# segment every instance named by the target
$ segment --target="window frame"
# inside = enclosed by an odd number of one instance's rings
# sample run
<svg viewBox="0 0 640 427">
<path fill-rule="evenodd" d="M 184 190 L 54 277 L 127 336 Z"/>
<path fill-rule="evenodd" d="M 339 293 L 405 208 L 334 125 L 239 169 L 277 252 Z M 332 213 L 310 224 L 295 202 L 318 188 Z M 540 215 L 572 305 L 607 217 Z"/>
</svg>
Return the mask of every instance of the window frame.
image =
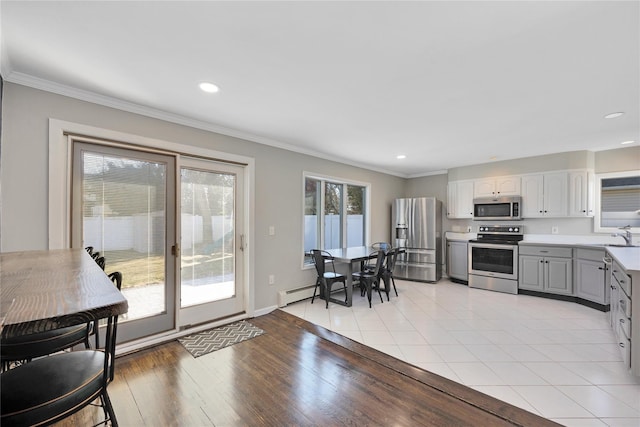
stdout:
<svg viewBox="0 0 640 427">
<path fill-rule="evenodd" d="M 318 214 L 319 218 L 318 223 L 317 240 L 321 249 L 325 247 L 324 224 L 325 184 L 328 182 L 334 184 L 338 184 L 342 186 L 341 197 L 341 242 L 347 242 L 347 223 L 348 195 L 347 186 L 356 186 L 363 187 L 365 191 L 363 209 L 364 223 L 363 238 L 365 247 L 369 245 L 370 239 L 371 217 L 370 213 L 371 193 L 371 185 L 370 183 L 321 174 L 313 172 L 304 171 L 302 175 L 302 215 L 301 266 L 302 270 L 314 268 L 312 262 L 305 254 L 305 222 L 306 180 L 310 179 L 319 181 L 318 189 L 320 193 L 320 199 L 318 205 Z"/>
</svg>

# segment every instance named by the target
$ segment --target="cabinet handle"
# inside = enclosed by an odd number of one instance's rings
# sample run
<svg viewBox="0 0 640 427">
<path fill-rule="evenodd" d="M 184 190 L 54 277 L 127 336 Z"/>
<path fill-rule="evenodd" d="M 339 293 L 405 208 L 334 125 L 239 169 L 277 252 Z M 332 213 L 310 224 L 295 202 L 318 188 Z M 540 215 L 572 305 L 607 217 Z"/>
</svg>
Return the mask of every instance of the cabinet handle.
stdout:
<svg viewBox="0 0 640 427">
<path fill-rule="evenodd" d="M 626 282 L 624 280 L 620 280 L 620 283 L 623 284 Z"/>
<path fill-rule="evenodd" d="M 625 320 L 623 319 L 621 319 L 619 320 L 621 324 L 624 324 L 625 322 Z"/>
<path fill-rule="evenodd" d="M 542 209 L 541 211 L 540 209 L 539 213 L 543 213 Z"/>
<path fill-rule="evenodd" d="M 624 343 L 621 342 L 620 344 L 619 342 L 619 346 L 623 348 L 625 347 Z"/>
<path fill-rule="evenodd" d="M 549 211 L 545 210 L 543 211 L 546 213 Z"/>
<path fill-rule="evenodd" d="M 598 267 L 599 270 L 605 270 L 605 268 L 603 267 Z"/>
<path fill-rule="evenodd" d="M 550 262 L 548 260 L 544 262 L 547 264 Z"/>
<path fill-rule="evenodd" d="M 586 213 L 586 210 L 582 210 L 583 213 Z"/>
</svg>

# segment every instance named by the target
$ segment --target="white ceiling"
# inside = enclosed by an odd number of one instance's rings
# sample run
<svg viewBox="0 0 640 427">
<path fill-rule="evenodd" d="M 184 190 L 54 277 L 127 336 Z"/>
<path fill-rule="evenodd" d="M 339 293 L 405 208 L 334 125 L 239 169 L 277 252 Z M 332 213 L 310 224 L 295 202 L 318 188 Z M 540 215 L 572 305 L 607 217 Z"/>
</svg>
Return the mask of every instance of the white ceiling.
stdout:
<svg viewBox="0 0 640 427">
<path fill-rule="evenodd" d="M 40 2 L 3 0 L 0 4 L 2 76 L 7 80 L 194 126 L 404 176 L 418 176 L 460 166 L 567 151 L 617 149 L 622 141 L 640 139 L 640 10 L 638 1 L 424 2 L 295 2 L 131 1 Z M 197 87 L 204 80 L 221 86 L 218 94 L 206 94 Z M 618 119 L 606 120 L 603 115 L 619 110 L 627 113 Z"/>
</svg>

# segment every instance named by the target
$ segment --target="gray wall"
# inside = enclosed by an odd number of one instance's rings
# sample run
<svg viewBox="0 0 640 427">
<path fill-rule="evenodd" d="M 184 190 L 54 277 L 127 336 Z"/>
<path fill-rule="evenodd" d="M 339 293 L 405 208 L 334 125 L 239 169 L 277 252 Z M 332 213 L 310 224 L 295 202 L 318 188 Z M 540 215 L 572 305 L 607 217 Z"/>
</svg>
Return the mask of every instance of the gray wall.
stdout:
<svg viewBox="0 0 640 427">
<path fill-rule="evenodd" d="M 7 251 L 46 249 L 48 245 L 48 119 L 51 118 L 183 144 L 193 145 L 255 158 L 255 265 L 255 309 L 277 305 L 277 291 L 315 283 L 315 271 L 301 269 L 302 231 L 302 174 L 304 170 L 342 178 L 371 183 L 371 241 L 387 240 L 390 233 L 390 207 L 393 199 L 404 193 L 406 179 L 383 174 L 214 133 L 175 124 L 98 105 L 55 94 L 5 82 L 3 105 L 2 154 L 2 207 L 0 229 L 0 250 Z M 276 274 L 276 285 L 268 285 L 268 274 Z M 268 236 L 269 225 L 275 226 L 276 236 Z"/>
<path fill-rule="evenodd" d="M 446 174 L 404 179 L 243 140 L 122 111 L 10 83 L 4 82 L 0 158 L 2 162 L 0 178 L 2 200 L 0 206 L 0 251 L 47 249 L 48 230 L 48 119 L 53 118 L 86 125 L 251 157 L 255 159 L 255 265 L 255 308 L 260 309 L 277 304 L 277 291 L 314 283 L 314 271 L 301 269 L 302 207 L 302 172 L 306 171 L 371 183 L 371 241 L 389 240 L 390 234 L 390 206 L 395 197 L 435 196 L 447 205 L 447 181 L 555 170 L 594 167 L 597 173 L 637 169 L 640 164 L 640 146 L 593 153 L 583 151 L 496 162 L 452 169 Z M 569 219 L 533 219 L 523 221 L 528 233 L 549 234 L 552 226 L 558 226 L 561 234 L 591 234 L 592 219 L 573 218 Z M 477 232 L 477 224 L 469 220 L 448 220 L 444 214 L 443 230 L 465 231 L 468 224 Z M 276 285 L 268 286 L 268 274 L 276 274 Z M 270 224 L 276 227 L 276 236 L 267 235 Z"/>
<path fill-rule="evenodd" d="M 620 172 L 625 171 L 640 170 L 640 146 L 633 146 L 614 150 L 609 150 L 597 152 L 595 158 L 595 173 Z"/>
<path fill-rule="evenodd" d="M 559 170 L 589 168 L 593 168 L 594 156 L 595 152 L 583 151 L 575 151 L 532 157 L 518 159 L 499 161 L 457 168 L 448 169 L 449 181 L 453 181 L 507 175 L 514 175 Z"/>
</svg>

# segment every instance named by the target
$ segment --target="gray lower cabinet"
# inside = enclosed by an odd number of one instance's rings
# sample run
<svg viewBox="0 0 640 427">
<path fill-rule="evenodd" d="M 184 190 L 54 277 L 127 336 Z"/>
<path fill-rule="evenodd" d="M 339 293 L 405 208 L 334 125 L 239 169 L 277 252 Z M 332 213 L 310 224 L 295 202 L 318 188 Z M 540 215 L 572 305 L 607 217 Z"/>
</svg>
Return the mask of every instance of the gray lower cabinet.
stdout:
<svg viewBox="0 0 640 427">
<path fill-rule="evenodd" d="M 578 248 L 576 262 L 576 296 L 583 299 L 605 305 L 609 305 L 610 295 L 610 288 L 606 286 L 606 266 L 603 260 L 605 254 L 605 250 L 598 250 L 582 249 Z"/>
<path fill-rule="evenodd" d="M 611 275 L 611 282 L 612 294 L 616 299 L 616 303 L 612 305 L 612 326 L 626 367 L 632 369 L 636 375 L 640 375 L 640 367 L 638 350 L 632 346 L 632 313 L 631 294 L 632 290 L 631 283 L 631 278 L 621 265 L 614 260 L 612 264 Z"/>
<path fill-rule="evenodd" d="M 539 246 L 531 246 L 527 245 L 520 247 L 519 266 L 519 278 L 518 285 L 519 289 L 564 295 L 573 295 L 573 267 L 572 248 Z"/>
<path fill-rule="evenodd" d="M 457 279 L 468 283 L 468 254 L 467 247 L 468 245 L 466 241 L 459 241 L 447 240 L 447 273 L 450 278 Z"/>
</svg>

